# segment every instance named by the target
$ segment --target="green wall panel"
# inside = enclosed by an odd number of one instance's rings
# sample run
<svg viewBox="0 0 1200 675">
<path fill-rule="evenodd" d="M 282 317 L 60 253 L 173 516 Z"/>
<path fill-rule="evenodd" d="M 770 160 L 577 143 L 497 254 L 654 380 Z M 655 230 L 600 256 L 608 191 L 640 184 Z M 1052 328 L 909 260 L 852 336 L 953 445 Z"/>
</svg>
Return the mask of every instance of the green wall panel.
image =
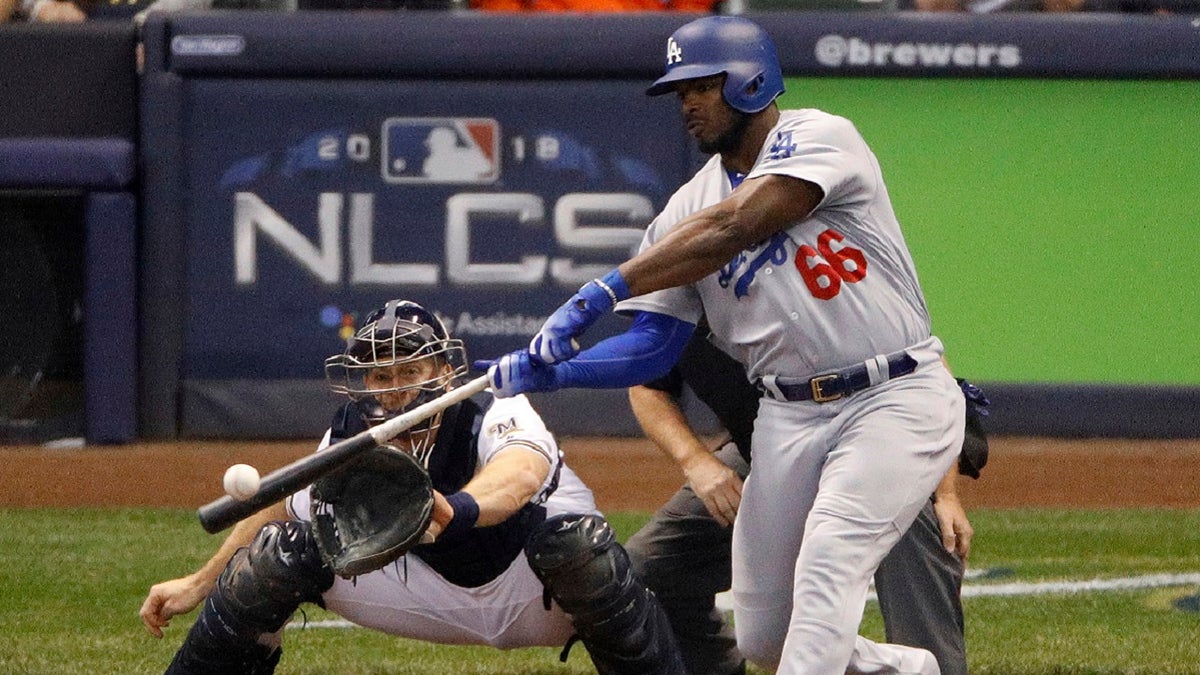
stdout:
<svg viewBox="0 0 1200 675">
<path fill-rule="evenodd" d="M 947 343 L 947 356 L 956 371 L 982 381 L 1200 385 L 1200 246 L 1196 238 L 1200 209 L 1200 82 L 1084 80 L 789 78 L 782 107 L 818 107 L 853 119 L 878 156 L 896 209 L 917 264 L 937 333 Z"/>
</svg>

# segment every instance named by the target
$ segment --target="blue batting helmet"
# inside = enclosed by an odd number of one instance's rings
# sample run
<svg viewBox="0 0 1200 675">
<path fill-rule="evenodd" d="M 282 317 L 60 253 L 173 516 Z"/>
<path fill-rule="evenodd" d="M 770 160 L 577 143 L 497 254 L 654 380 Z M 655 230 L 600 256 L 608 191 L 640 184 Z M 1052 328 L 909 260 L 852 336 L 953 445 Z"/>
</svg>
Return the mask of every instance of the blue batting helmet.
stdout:
<svg viewBox="0 0 1200 675">
<path fill-rule="evenodd" d="M 667 42 L 666 73 L 650 86 L 646 93 L 653 96 L 672 92 L 676 82 L 726 73 L 722 96 L 731 107 L 747 114 L 762 111 L 784 91 L 783 78 L 774 43 L 763 29 L 748 19 L 731 16 L 708 16 L 688 23 L 676 30 Z"/>
</svg>

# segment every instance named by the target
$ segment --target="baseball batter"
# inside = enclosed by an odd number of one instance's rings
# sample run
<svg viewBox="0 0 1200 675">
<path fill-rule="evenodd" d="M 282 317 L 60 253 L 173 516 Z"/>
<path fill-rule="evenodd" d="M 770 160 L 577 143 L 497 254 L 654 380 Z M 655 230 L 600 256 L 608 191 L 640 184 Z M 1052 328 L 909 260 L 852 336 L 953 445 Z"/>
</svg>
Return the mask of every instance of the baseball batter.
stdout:
<svg viewBox="0 0 1200 675">
<path fill-rule="evenodd" d="M 590 282 L 548 319 L 528 348 L 487 363 L 497 395 L 575 387 L 627 387 L 663 375 L 676 360 L 703 313 L 723 350 L 737 357 L 763 395 L 752 437 L 753 470 L 746 482 L 733 535 L 733 596 L 737 645 L 749 660 L 782 673 L 939 673 L 935 657 L 923 649 L 873 643 L 857 635 L 870 577 L 913 521 L 957 456 L 964 434 L 964 396 L 942 362 L 942 343 L 932 334 L 924 297 L 875 157 L 850 121 L 815 109 L 781 111 L 774 101 L 784 89 L 773 41 L 759 26 L 742 17 L 708 16 L 682 26 L 666 41 L 666 73 L 647 90 L 650 95 L 675 93 L 689 134 L 712 159 L 679 190 L 648 228 L 639 254 L 602 278 Z M 636 316 L 631 328 L 580 353 L 576 337 L 617 305 Z"/>
<path fill-rule="evenodd" d="M 647 437 L 678 465 L 688 480 L 625 545 L 636 570 L 668 614 L 690 675 L 735 675 L 746 670 L 724 613 L 715 608 L 715 595 L 730 588 L 732 525 L 739 509 L 742 484 L 750 470 L 752 429 L 761 395 L 746 379 L 742 367 L 714 346 L 702 321 L 669 375 L 629 389 L 630 406 Z M 987 458 L 987 439 L 982 424 L 988 402 L 980 389 L 960 379 L 967 403 L 966 436 L 958 461 L 919 514 L 915 522 L 878 567 L 874 581 L 888 641 L 928 649 L 936 656 L 943 675 L 968 675 L 960 588 L 974 531 L 956 493 L 958 474 L 978 478 Z M 713 413 L 728 434 L 714 452 L 691 427 L 680 402 L 686 388 Z"/>
<path fill-rule="evenodd" d="M 379 540 L 406 510 L 392 498 L 383 462 L 365 468 L 355 462 L 336 480 L 322 481 L 239 523 L 211 559 L 194 574 L 153 585 L 139 613 L 148 631 L 160 639 L 171 618 L 204 605 L 167 672 L 173 674 L 261 675 L 273 672 L 281 656 L 280 630 L 302 602 L 314 602 L 357 624 L 390 634 L 444 644 L 478 644 L 504 648 L 565 645 L 577 634 L 599 672 L 608 675 L 684 675 L 684 667 L 661 606 L 632 573 L 629 559 L 595 506 L 591 492 L 565 464 L 554 439 L 525 397 L 512 397 L 486 406 L 467 399 L 395 437 L 395 450 L 377 448 L 369 452 L 406 452 L 426 468 L 435 491 L 430 538 L 355 575 L 335 575 L 336 561 Z M 395 300 L 371 315 L 347 343 L 346 351 L 327 360 L 325 367 L 334 391 L 350 398 L 337 412 L 321 446 L 344 439 L 440 396 L 466 371 L 465 351 L 432 313 L 414 302 Z"/>
</svg>

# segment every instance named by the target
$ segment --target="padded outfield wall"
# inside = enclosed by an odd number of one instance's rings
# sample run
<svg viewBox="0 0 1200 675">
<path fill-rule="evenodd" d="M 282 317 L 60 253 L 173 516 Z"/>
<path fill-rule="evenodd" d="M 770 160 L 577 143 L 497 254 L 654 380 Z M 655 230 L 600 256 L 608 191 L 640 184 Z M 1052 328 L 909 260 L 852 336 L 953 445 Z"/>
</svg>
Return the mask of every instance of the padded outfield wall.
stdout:
<svg viewBox="0 0 1200 675">
<path fill-rule="evenodd" d="M 340 347 L 342 323 L 396 295 L 440 307 L 478 359 L 517 348 L 583 277 L 621 262 L 648 218 L 698 162 L 669 100 L 648 100 L 639 92 L 659 70 L 663 44 L 683 16 L 504 17 L 463 14 L 265 15 L 241 13 L 153 18 L 146 26 L 147 63 L 142 92 L 144 187 L 141 265 L 141 429 L 143 436 L 284 437 L 320 433 L 332 404 L 320 379 L 320 360 Z M 1190 138 L 1200 109 L 1200 39 L 1191 21 L 1176 17 L 1071 16 L 956 17 L 784 13 L 756 16 L 777 38 L 789 83 L 784 105 L 820 107 L 853 118 L 879 156 L 940 335 L 956 372 L 984 384 L 994 401 L 991 428 L 996 432 L 1088 436 L 1200 436 L 1200 347 L 1193 290 L 1200 278 L 1193 233 L 1200 205 L 1195 186 L 1200 163 Z M 561 434 L 634 433 L 622 392 L 561 392 L 537 398 Z M 424 136 L 438 126 L 458 130 L 459 144 L 491 162 L 468 178 L 415 171 Z M 620 330 L 615 319 L 597 334 Z"/>
</svg>

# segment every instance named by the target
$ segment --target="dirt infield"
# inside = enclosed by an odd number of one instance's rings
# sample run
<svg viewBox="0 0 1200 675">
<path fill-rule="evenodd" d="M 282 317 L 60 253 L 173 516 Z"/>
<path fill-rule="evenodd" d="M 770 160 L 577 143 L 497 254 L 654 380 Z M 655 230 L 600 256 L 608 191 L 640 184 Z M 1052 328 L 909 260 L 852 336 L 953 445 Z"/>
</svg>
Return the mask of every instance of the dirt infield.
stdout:
<svg viewBox="0 0 1200 675">
<path fill-rule="evenodd" d="M 312 442 L 221 442 L 200 441 L 57 449 L 26 446 L 0 446 L 0 507 L 95 506 L 157 506 L 193 508 L 222 495 L 221 478 L 226 466 L 240 462 L 252 464 L 265 473 L 313 450 Z M 1039 438 L 999 437 L 991 439 L 991 458 L 981 481 L 962 479 L 961 493 L 968 508 L 1013 508 L 1029 506 L 1085 507 L 1200 507 L 1200 440 L 1064 440 Z M 683 475 L 646 440 L 622 438 L 565 438 L 560 441 L 570 465 L 594 490 L 602 510 L 653 510 L 679 487 Z"/>
</svg>

